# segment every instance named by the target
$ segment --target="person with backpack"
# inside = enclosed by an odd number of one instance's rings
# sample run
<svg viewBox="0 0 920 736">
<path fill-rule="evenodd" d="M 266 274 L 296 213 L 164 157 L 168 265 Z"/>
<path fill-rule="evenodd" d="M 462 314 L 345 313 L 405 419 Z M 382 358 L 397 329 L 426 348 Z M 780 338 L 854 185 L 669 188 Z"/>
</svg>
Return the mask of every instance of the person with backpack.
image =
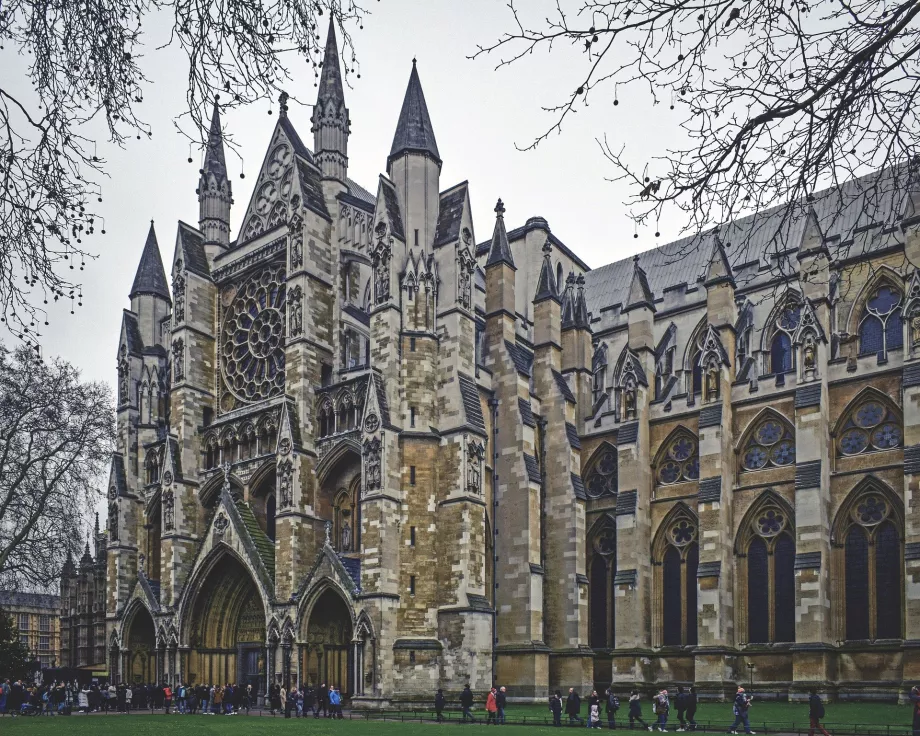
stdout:
<svg viewBox="0 0 920 736">
<path fill-rule="evenodd" d="M 686 698 L 686 719 L 688 723 L 688 728 L 686 730 L 695 731 L 697 727 L 695 716 L 697 708 L 697 696 L 695 686 L 690 685 Z"/>
<path fill-rule="evenodd" d="M 647 728 L 648 731 L 653 731 L 652 727 L 641 718 L 641 697 L 637 689 L 631 690 L 629 701 L 629 713 L 630 729 L 635 728 L 635 722 L 637 721 Z"/>
<path fill-rule="evenodd" d="M 553 727 L 561 727 L 562 704 L 560 691 L 556 690 L 554 694 L 549 699 L 549 708 L 553 716 Z"/>
<path fill-rule="evenodd" d="M 822 726 L 820 722 L 825 716 L 825 707 L 818 694 L 816 688 L 811 688 L 809 698 L 809 715 L 810 723 L 809 736 L 814 736 L 816 730 L 820 731 L 824 736 L 830 736 L 826 729 Z"/>
<path fill-rule="evenodd" d="M 749 710 L 752 698 L 746 694 L 744 688 L 739 686 L 733 704 L 733 712 L 735 716 L 734 722 L 729 730 L 729 734 L 738 734 L 737 729 L 739 725 L 744 725 L 745 733 L 751 735 L 755 733 L 751 730 L 749 720 Z"/>
<path fill-rule="evenodd" d="M 616 713 L 619 708 L 619 701 L 612 688 L 608 688 L 605 693 L 606 697 L 605 707 L 609 729 L 613 731 L 616 727 Z"/>
<path fill-rule="evenodd" d="M 657 716 L 658 731 L 663 733 L 668 732 L 666 728 L 670 707 L 668 692 L 666 689 L 662 689 L 654 700 L 654 711 Z"/>
</svg>

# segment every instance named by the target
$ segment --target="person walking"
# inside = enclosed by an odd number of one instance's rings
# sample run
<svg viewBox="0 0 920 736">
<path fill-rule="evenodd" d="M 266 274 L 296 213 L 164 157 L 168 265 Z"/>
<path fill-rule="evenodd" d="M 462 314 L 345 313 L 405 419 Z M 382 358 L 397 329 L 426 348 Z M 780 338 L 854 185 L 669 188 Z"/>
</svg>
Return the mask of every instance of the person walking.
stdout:
<svg viewBox="0 0 920 736">
<path fill-rule="evenodd" d="M 600 728 L 601 726 L 599 698 L 598 700 L 592 699 L 589 706 L 588 721 L 588 728 Z"/>
<path fill-rule="evenodd" d="M 506 687 L 502 685 L 499 689 L 496 695 L 497 715 L 498 724 L 505 725 L 505 709 L 507 700 Z"/>
<path fill-rule="evenodd" d="M 913 704 L 913 711 L 912 736 L 920 736 L 920 686 L 916 685 L 911 688 L 909 695 L 909 699 Z"/>
<path fill-rule="evenodd" d="M 131 685 L 127 684 L 125 688 L 125 702 L 126 712 L 129 714 L 132 708 L 133 695 L 133 691 Z"/>
<path fill-rule="evenodd" d="M 686 717 L 688 724 L 688 730 L 695 731 L 697 727 L 695 716 L 697 708 L 697 696 L 695 686 L 691 685 L 686 696 Z"/>
<path fill-rule="evenodd" d="M 443 712 L 446 702 L 445 697 L 443 693 L 443 689 L 439 688 L 437 691 L 434 702 L 434 706 L 436 714 L 436 722 L 440 723 L 444 720 L 443 716 Z"/>
<path fill-rule="evenodd" d="M 680 732 L 686 731 L 686 721 L 685 716 L 687 701 L 687 695 L 683 688 L 685 687 L 679 685 L 677 691 L 675 698 L 675 705 L 679 726 L 676 730 Z"/>
<path fill-rule="evenodd" d="M 638 721 L 642 726 L 646 727 L 648 731 L 652 731 L 652 726 L 645 722 L 641 715 L 641 697 L 638 690 L 631 690 L 629 701 L 629 713 L 630 729 L 635 728 L 635 722 Z"/>
<path fill-rule="evenodd" d="M 487 695 L 486 702 L 486 706 L 487 716 L 486 725 L 493 724 L 497 724 L 496 688 L 493 686 Z"/>
<path fill-rule="evenodd" d="M 553 717 L 553 727 L 560 727 L 561 725 L 562 703 L 560 691 L 556 690 L 553 695 L 549 698 L 549 707 Z"/>
<path fill-rule="evenodd" d="M 470 688 L 469 683 L 467 683 L 460 696 L 460 701 L 463 713 L 462 722 L 467 722 L 468 718 L 470 722 L 475 722 L 475 719 L 472 714 L 471 710 L 473 703 L 473 695 Z"/>
<path fill-rule="evenodd" d="M 316 717 L 318 717 L 321 710 L 324 717 L 328 717 L 328 712 L 327 708 L 328 700 L 328 690 L 326 684 L 322 683 L 317 693 L 317 702 L 318 704 Z"/>
<path fill-rule="evenodd" d="M 744 724 L 745 734 L 754 734 L 750 727 L 749 718 L 749 709 L 751 705 L 751 697 L 745 692 L 744 688 L 739 686 L 733 703 L 733 712 L 735 716 L 735 720 L 728 732 L 736 735 L 738 726 Z"/>
<path fill-rule="evenodd" d="M 616 713 L 619 708 L 619 701 L 612 688 L 608 688 L 605 692 L 606 699 L 605 706 L 608 724 L 608 729 L 612 730 L 616 729 Z"/>
<path fill-rule="evenodd" d="M 657 724 L 659 732 L 667 732 L 666 728 L 667 724 L 670 707 L 668 692 L 666 689 L 662 689 L 656 697 L 654 703 L 654 710 L 657 717 Z"/>
<path fill-rule="evenodd" d="M 170 710 L 172 699 L 172 691 L 169 685 L 165 685 L 162 689 L 165 714 L 170 714 Z"/>
<path fill-rule="evenodd" d="M 821 724 L 821 720 L 825 717 L 825 707 L 818 694 L 816 688 L 810 689 L 809 704 L 809 713 L 810 723 L 809 736 L 814 736 L 816 729 L 824 736 L 831 736 Z"/>
<path fill-rule="evenodd" d="M 583 724 L 584 722 L 580 717 L 580 710 L 581 700 L 579 695 L 573 690 L 575 689 L 570 687 L 566 702 L 566 713 L 568 717 L 569 726 L 575 723 Z"/>
</svg>

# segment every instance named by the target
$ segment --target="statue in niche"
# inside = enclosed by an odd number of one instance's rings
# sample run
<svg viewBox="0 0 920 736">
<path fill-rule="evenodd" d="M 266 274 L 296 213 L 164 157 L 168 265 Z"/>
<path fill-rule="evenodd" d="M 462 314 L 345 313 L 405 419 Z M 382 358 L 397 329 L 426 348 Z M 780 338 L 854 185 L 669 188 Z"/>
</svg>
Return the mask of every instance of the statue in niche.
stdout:
<svg viewBox="0 0 920 736">
<path fill-rule="evenodd" d="M 635 386 L 631 384 L 628 384 L 624 391 L 624 415 L 626 420 L 631 420 L 636 418 L 636 393 Z"/>
<path fill-rule="evenodd" d="M 351 551 L 351 543 L 352 533 L 350 525 L 347 520 L 343 524 L 341 532 L 341 547 L 343 552 Z"/>
<path fill-rule="evenodd" d="M 708 368 L 706 376 L 706 382 L 707 398 L 711 401 L 719 398 L 719 370 L 716 362 L 711 362 Z"/>
<path fill-rule="evenodd" d="M 809 339 L 805 344 L 803 350 L 803 363 L 805 371 L 810 372 L 815 370 L 816 364 L 816 352 L 814 342 Z"/>
<path fill-rule="evenodd" d="M 911 340 L 914 347 L 920 346 L 920 313 L 913 315 L 910 322 L 911 328 Z"/>
</svg>

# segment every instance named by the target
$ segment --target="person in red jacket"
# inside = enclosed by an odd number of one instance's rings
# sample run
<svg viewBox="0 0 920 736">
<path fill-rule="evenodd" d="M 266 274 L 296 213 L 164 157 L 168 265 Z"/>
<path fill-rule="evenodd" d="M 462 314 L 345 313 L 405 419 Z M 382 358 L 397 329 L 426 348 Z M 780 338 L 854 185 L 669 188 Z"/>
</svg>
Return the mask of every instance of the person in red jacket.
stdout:
<svg viewBox="0 0 920 736">
<path fill-rule="evenodd" d="M 486 726 L 490 723 L 497 725 L 497 715 L 496 688 L 493 686 L 488 694 L 486 702 L 487 717 Z"/>
</svg>

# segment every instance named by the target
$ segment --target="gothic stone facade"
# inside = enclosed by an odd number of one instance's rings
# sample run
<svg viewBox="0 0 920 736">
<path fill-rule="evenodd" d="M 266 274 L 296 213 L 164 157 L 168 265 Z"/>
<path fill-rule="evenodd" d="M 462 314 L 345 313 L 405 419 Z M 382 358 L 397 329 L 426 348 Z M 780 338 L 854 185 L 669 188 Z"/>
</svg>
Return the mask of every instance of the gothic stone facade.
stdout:
<svg viewBox="0 0 920 736">
<path fill-rule="evenodd" d="M 916 519 L 920 444 L 920 330 L 911 329 L 920 296 L 920 233 L 899 204 L 872 209 L 855 195 L 845 208 L 830 194 L 784 231 L 778 250 L 757 226 L 770 212 L 710 236 L 653 252 L 591 271 L 537 216 L 509 233 L 499 200 L 492 238 L 476 244 L 466 182 L 440 190 L 441 161 L 417 72 L 413 67 L 386 170 L 373 195 L 347 177 L 350 126 L 331 29 L 312 125 L 314 151 L 305 148 L 283 102 L 236 240 L 230 239 L 231 186 L 226 169 L 217 104 L 199 183 L 199 226 L 179 223 L 168 279 L 151 225 L 118 344 L 119 446 L 111 466 L 106 574 L 106 648 L 113 677 L 132 680 L 277 682 L 334 682 L 365 707 L 428 697 L 438 687 L 507 685 L 513 697 L 539 699 L 555 688 L 696 682 L 704 694 L 723 695 L 753 670 L 762 684 L 796 697 L 811 685 L 855 695 L 890 696 L 919 674 L 920 518 Z"/>
</svg>

